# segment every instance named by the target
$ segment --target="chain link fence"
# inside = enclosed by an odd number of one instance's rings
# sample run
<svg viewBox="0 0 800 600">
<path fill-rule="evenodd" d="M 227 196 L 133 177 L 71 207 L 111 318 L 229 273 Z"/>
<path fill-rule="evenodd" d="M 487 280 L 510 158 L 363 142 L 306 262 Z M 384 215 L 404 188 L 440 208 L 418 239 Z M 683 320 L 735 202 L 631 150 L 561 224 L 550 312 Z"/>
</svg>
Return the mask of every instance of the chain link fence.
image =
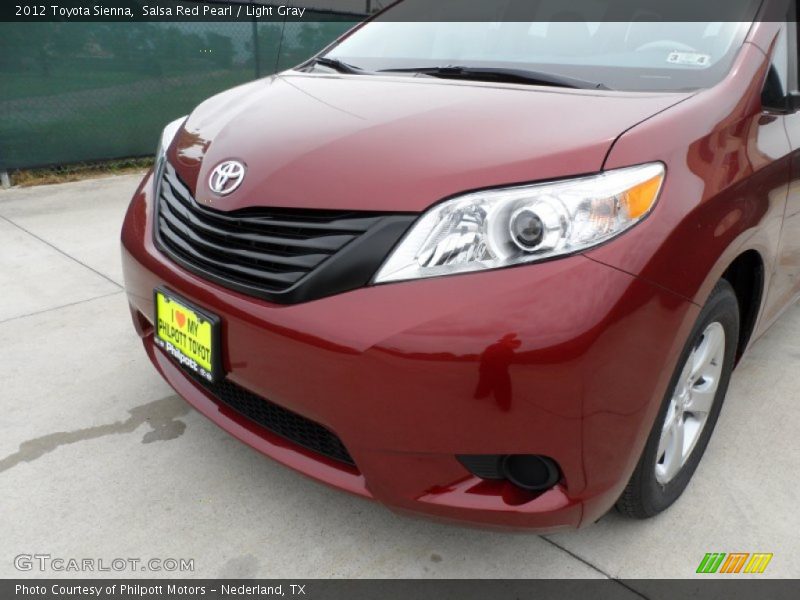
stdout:
<svg viewBox="0 0 800 600">
<path fill-rule="evenodd" d="M 187 113 L 200 102 L 217 92 L 298 64 L 328 44 L 360 20 L 359 14 L 341 14 L 341 20 L 332 20 L 329 13 L 317 21 L 308 12 L 303 22 L 139 23 L 0 23 L 0 171 L 25 168 L 150 155 L 164 124 Z"/>
</svg>

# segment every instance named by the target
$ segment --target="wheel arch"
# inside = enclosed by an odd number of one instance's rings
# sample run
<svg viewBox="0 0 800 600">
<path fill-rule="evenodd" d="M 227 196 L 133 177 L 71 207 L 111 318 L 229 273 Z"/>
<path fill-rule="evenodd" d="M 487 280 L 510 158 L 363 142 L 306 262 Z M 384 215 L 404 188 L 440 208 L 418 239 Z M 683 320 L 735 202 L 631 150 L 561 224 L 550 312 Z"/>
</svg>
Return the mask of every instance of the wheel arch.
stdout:
<svg viewBox="0 0 800 600">
<path fill-rule="evenodd" d="M 740 327 L 736 358 L 737 363 L 741 358 L 752 338 L 765 296 L 765 264 L 762 256 L 756 249 L 749 249 L 739 254 L 727 267 L 721 277 L 730 283 L 736 293 L 740 311 Z"/>
</svg>

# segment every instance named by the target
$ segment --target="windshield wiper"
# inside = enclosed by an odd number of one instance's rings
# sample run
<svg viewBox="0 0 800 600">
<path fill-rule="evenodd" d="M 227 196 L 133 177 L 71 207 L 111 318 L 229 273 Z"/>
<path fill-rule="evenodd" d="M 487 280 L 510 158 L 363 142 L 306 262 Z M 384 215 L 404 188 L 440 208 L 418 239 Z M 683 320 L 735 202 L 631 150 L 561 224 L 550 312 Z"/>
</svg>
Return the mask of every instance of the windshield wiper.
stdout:
<svg viewBox="0 0 800 600">
<path fill-rule="evenodd" d="M 365 74 L 366 72 L 362 69 L 344 62 L 337 59 L 325 57 L 318 57 L 313 59 L 310 64 L 315 65 L 319 65 L 330 68 L 341 73 L 350 74 Z"/>
<path fill-rule="evenodd" d="M 435 67 L 416 67 L 387 69 L 379 71 L 386 73 L 416 73 L 443 78 L 460 79 L 482 81 L 498 81 L 516 83 L 521 83 L 578 89 L 588 89 L 611 90 L 603 84 L 556 74 L 519 69 L 492 67 L 442 66 Z"/>
</svg>

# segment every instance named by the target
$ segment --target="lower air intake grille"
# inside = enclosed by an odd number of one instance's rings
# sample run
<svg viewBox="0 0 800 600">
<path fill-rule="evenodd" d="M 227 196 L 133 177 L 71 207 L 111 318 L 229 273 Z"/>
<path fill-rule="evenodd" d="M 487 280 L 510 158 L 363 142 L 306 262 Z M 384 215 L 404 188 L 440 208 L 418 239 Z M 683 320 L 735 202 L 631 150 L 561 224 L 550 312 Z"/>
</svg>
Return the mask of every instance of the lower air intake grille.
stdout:
<svg viewBox="0 0 800 600">
<path fill-rule="evenodd" d="M 222 404 L 227 406 L 259 425 L 280 436 L 298 445 L 331 459 L 354 467 L 355 463 L 338 436 L 321 425 L 294 413 L 242 388 L 230 381 L 223 380 L 213 384 L 198 377 L 192 377 Z"/>
</svg>

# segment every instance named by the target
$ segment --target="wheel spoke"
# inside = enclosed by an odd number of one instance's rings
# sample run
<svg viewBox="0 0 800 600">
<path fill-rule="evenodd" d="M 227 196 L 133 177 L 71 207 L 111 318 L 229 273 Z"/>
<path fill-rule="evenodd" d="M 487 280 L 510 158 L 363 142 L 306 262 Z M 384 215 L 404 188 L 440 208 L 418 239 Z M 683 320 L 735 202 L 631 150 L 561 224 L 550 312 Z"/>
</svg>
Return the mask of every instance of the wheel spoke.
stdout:
<svg viewBox="0 0 800 600">
<path fill-rule="evenodd" d="M 721 365 L 724 352 L 724 331 L 721 326 L 715 323 L 704 332 L 703 338 L 701 343 L 695 350 L 692 355 L 691 360 L 692 365 L 691 374 L 692 378 L 696 380 L 703 376 L 708 370 L 716 371 L 718 366 L 721 371 Z"/>
<path fill-rule="evenodd" d="M 704 338 L 700 345 L 695 349 L 690 358 L 691 368 L 690 376 L 695 379 L 700 377 L 702 371 L 706 366 L 708 361 L 709 347 L 708 339 L 704 337 Z"/>
<path fill-rule="evenodd" d="M 669 446 L 665 454 L 664 466 L 665 468 L 665 475 L 669 481 L 674 478 L 682 466 L 683 462 L 684 434 L 684 427 L 682 419 L 678 419 L 673 427 L 671 439 Z"/>
<path fill-rule="evenodd" d="M 722 359 L 724 352 L 725 336 L 723 327 L 717 323 L 715 323 L 708 329 L 707 336 L 709 340 L 710 354 L 713 359 Z"/>
<path fill-rule="evenodd" d="M 709 413 L 712 407 L 718 387 L 717 379 L 708 379 L 705 384 L 692 390 L 691 400 L 686 407 L 686 411 L 697 416 L 699 420 Z"/>
<path fill-rule="evenodd" d="M 663 430 L 661 436 L 657 452 L 657 460 L 661 460 L 665 455 L 669 447 L 671 441 L 674 436 L 674 421 L 668 428 Z"/>
</svg>

